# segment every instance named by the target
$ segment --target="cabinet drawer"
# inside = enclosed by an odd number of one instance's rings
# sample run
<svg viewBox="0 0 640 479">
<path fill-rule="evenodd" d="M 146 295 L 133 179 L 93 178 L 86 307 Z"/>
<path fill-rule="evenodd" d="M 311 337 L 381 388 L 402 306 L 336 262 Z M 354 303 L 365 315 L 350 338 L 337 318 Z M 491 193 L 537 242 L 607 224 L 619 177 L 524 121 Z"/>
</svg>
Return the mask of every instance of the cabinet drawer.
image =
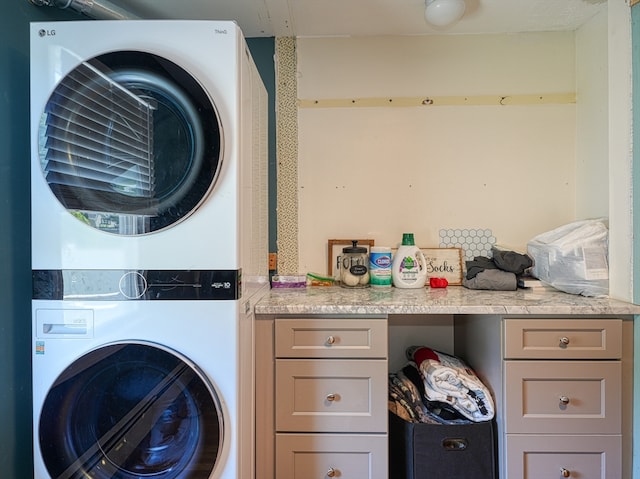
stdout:
<svg viewBox="0 0 640 479">
<path fill-rule="evenodd" d="M 288 434 L 276 434 L 276 479 L 321 479 L 333 477 L 347 479 L 388 479 L 387 440 L 386 435 L 338 435 Z"/>
<path fill-rule="evenodd" d="M 387 360 L 286 360 L 278 359 L 276 363 L 276 430 L 294 432 L 387 432 Z"/>
<path fill-rule="evenodd" d="M 505 359 L 512 359 L 520 358 L 525 359 L 619 359 L 622 355 L 622 319 L 595 319 L 591 320 L 569 319 L 506 319 L 504 323 L 505 339 Z"/>
<path fill-rule="evenodd" d="M 505 361 L 505 367 L 505 414 L 505 428 L 507 433 L 605 434 L 621 434 L 621 361 Z"/>
<path fill-rule="evenodd" d="M 291 319 L 277 318 L 275 322 L 275 349 L 276 357 L 305 358 L 387 358 L 387 319 Z"/>
<path fill-rule="evenodd" d="M 506 478 L 511 479 L 526 479 L 559 478 L 565 477 L 591 479 L 609 479 L 622 477 L 621 456 L 622 436 L 541 436 L 507 435 L 506 444 Z M 563 470 L 567 471 L 563 477 Z"/>
</svg>

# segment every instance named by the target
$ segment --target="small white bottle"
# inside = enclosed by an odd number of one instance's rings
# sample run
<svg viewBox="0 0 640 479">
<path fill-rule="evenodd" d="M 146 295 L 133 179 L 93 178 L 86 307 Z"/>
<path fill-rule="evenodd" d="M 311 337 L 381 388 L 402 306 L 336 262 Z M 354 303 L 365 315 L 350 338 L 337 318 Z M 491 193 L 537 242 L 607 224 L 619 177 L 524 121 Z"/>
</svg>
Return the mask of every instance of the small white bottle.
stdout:
<svg viewBox="0 0 640 479">
<path fill-rule="evenodd" d="M 398 288 L 423 288 L 427 279 L 426 260 L 421 250 L 415 246 L 413 234 L 404 232 L 402 242 L 393 258 L 392 267 L 392 273 L 393 285 Z"/>
</svg>

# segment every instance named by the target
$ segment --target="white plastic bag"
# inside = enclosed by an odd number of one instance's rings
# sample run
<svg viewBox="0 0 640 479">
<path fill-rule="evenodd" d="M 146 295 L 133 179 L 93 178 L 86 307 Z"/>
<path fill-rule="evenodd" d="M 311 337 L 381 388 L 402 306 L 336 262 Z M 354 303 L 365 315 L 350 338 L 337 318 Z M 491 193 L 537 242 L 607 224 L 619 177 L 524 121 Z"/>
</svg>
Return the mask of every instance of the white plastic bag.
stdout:
<svg viewBox="0 0 640 479">
<path fill-rule="evenodd" d="M 527 245 L 528 253 L 534 262 L 531 274 L 537 278 L 564 292 L 586 296 L 608 296 L 609 288 L 608 255 L 608 226 L 605 218 L 579 221 L 568 224 L 534 237 Z"/>
</svg>

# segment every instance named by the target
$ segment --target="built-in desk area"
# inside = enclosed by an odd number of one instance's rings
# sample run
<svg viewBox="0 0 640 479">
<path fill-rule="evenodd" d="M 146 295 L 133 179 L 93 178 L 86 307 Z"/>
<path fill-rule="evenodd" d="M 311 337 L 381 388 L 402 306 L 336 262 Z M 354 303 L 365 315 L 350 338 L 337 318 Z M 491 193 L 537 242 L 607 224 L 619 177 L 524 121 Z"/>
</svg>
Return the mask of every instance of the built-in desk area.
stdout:
<svg viewBox="0 0 640 479">
<path fill-rule="evenodd" d="M 394 475 L 388 471 L 387 375 L 405 363 L 404 349 L 419 344 L 463 357 L 493 393 L 496 406 L 499 478 L 528 479 L 543 477 L 631 477 L 633 373 L 633 316 L 640 313 L 640 306 L 605 298 L 589 298 L 545 288 L 523 289 L 511 292 L 483 291 L 451 286 L 440 289 L 346 289 L 338 287 L 320 287 L 301 289 L 273 289 L 256 304 L 256 442 L 258 479 L 306 479 L 310 477 L 349 477 L 387 479 Z"/>
</svg>

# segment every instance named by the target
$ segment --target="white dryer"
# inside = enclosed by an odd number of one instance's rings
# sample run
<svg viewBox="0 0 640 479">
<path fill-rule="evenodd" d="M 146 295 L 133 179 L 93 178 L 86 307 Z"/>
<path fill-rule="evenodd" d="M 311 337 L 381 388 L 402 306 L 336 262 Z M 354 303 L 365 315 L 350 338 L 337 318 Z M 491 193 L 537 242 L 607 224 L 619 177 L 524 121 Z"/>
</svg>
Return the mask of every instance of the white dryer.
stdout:
<svg viewBox="0 0 640 479">
<path fill-rule="evenodd" d="M 33 270 L 86 270 L 109 269 L 157 270 L 241 270 L 245 278 L 267 275 L 267 195 L 266 92 L 238 26 L 233 22 L 201 21 L 82 21 L 31 24 L 32 258 Z"/>
<path fill-rule="evenodd" d="M 254 476 L 253 305 L 267 286 L 267 198 L 266 93 L 238 27 L 232 22 L 190 21 L 84 21 L 31 24 L 31 170 L 32 207 L 34 454 L 35 478 L 194 479 L 236 479 Z"/>
<path fill-rule="evenodd" d="M 110 279 L 106 277 L 90 300 L 33 301 L 33 329 L 34 463 L 35 479 L 69 478 L 122 479 L 234 479 L 254 477 L 253 324 L 252 305 L 245 301 L 100 301 L 100 296 L 107 293 Z"/>
</svg>

